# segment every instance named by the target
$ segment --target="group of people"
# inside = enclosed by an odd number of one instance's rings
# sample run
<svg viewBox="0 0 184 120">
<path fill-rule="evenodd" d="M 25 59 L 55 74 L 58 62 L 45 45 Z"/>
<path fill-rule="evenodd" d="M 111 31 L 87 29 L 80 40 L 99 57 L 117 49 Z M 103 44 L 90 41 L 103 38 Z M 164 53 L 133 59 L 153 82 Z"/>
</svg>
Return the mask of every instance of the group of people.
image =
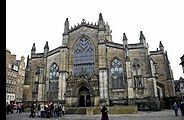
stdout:
<svg viewBox="0 0 184 120">
<path fill-rule="evenodd" d="M 175 116 L 178 116 L 178 109 L 180 109 L 182 117 L 183 115 L 184 117 L 184 101 L 180 103 L 178 103 L 174 102 L 173 107 L 172 105 L 174 112 L 175 110 Z"/>
<path fill-rule="evenodd" d="M 45 118 L 49 118 L 54 116 L 57 117 L 64 116 L 65 112 L 65 108 L 64 105 L 58 104 L 56 103 L 52 104 L 54 103 L 42 104 L 35 105 L 37 104 L 33 103 L 31 105 L 31 112 L 29 116 L 30 117 L 34 118 L 36 115 L 36 113 L 38 117 Z"/>
<path fill-rule="evenodd" d="M 24 109 L 23 106 L 23 104 L 22 103 L 12 104 L 13 103 L 9 104 L 11 103 L 7 104 L 6 109 L 7 114 L 14 113 L 14 110 L 18 111 L 16 112 L 18 113 L 22 113 Z"/>
</svg>

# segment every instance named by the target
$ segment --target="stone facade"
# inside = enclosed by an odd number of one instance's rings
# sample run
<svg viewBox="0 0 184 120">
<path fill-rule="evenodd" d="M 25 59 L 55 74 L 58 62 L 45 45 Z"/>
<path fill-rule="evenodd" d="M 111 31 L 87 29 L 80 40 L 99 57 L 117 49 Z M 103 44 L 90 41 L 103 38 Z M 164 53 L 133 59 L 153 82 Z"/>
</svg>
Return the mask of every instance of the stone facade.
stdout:
<svg viewBox="0 0 184 120">
<path fill-rule="evenodd" d="M 22 55 L 21 60 L 16 60 L 16 55 L 12 54 L 11 53 L 9 50 L 6 50 L 6 102 L 8 103 L 12 102 L 14 103 L 18 102 L 22 102 L 23 98 L 23 85 L 22 85 L 24 81 L 25 75 L 25 59 Z"/>
<path fill-rule="evenodd" d="M 68 106 L 80 106 L 82 107 L 97 106 L 101 104 L 114 105 L 137 105 L 139 109 L 144 109 L 146 104 L 149 103 L 155 106 L 151 109 L 160 109 L 160 101 L 166 98 L 175 96 L 175 92 L 172 72 L 168 58 L 167 53 L 164 49 L 164 47 L 160 41 L 159 50 L 153 51 L 149 51 L 149 47 L 141 30 L 140 35 L 140 43 L 128 44 L 128 40 L 125 33 L 123 35 L 123 44 L 113 42 L 112 39 L 110 27 L 103 19 L 102 15 L 100 13 L 98 23 L 88 23 L 83 19 L 81 23 L 76 26 L 70 28 L 68 17 L 65 22 L 62 45 L 52 50 L 49 50 L 48 42 L 45 44 L 43 53 L 36 53 L 36 47 L 34 42 L 31 52 L 31 57 L 28 56 L 27 61 L 25 80 L 24 84 L 25 86 L 24 101 L 63 101 Z"/>
</svg>

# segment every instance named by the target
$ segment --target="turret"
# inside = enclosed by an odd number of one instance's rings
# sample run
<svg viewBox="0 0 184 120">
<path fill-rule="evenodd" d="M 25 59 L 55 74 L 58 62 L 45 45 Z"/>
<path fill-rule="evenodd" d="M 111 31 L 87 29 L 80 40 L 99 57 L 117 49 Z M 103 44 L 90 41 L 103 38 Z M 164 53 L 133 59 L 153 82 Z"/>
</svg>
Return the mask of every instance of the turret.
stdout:
<svg viewBox="0 0 184 120">
<path fill-rule="evenodd" d="M 160 40 L 159 47 L 160 51 L 163 51 L 164 53 L 164 47 L 161 41 Z"/>
<path fill-rule="evenodd" d="M 146 40 L 144 36 L 142 31 L 140 31 L 140 39 L 139 37 L 140 43 L 142 43 L 145 47 L 146 45 Z"/>
<path fill-rule="evenodd" d="M 69 26 L 69 22 L 67 17 L 64 25 L 64 31 L 63 36 L 62 45 L 65 46 L 68 44 L 68 36 Z"/>
<path fill-rule="evenodd" d="M 31 57 L 35 54 L 36 50 L 36 47 L 34 42 L 31 50 Z"/>
<path fill-rule="evenodd" d="M 30 67 L 29 66 L 28 62 L 29 64 L 29 54 L 27 57 L 27 61 L 26 68 Z"/>
<path fill-rule="evenodd" d="M 105 29 L 106 33 L 105 31 L 106 40 L 111 41 L 112 41 L 112 34 L 111 36 L 112 30 L 110 30 L 110 25 L 109 27 L 108 22 L 106 22 Z"/>
<path fill-rule="evenodd" d="M 46 43 L 44 47 L 44 57 L 46 57 L 49 50 L 48 41 L 46 41 Z"/>
<path fill-rule="evenodd" d="M 128 56 L 128 40 L 125 33 L 123 33 L 123 43 L 125 50 L 125 55 L 127 59 Z"/>
<path fill-rule="evenodd" d="M 21 56 L 21 61 L 24 62 L 25 58 L 24 56 Z"/>
<path fill-rule="evenodd" d="M 100 30 L 104 30 L 104 27 L 105 23 L 103 19 L 101 12 L 99 15 L 98 25 Z"/>
<path fill-rule="evenodd" d="M 123 42 L 124 46 L 128 44 L 127 40 L 128 42 L 128 40 L 125 33 L 123 33 Z"/>
<path fill-rule="evenodd" d="M 69 22 L 67 17 L 64 25 L 64 34 L 68 34 L 69 28 Z"/>
<path fill-rule="evenodd" d="M 105 28 L 106 30 L 105 26 L 105 23 L 103 19 L 101 12 L 99 15 L 98 26 L 98 36 L 99 42 L 104 42 L 106 39 L 106 35 Z"/>
</svg>

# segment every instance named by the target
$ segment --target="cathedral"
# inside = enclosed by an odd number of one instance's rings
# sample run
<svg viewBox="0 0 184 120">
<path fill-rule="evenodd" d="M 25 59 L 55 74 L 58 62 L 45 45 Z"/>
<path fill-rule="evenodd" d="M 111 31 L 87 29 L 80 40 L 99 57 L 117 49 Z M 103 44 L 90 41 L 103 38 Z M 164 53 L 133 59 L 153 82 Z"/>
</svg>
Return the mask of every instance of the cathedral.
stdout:
<svg viewBox="0 0 184 120">
<path fill-rule="evenodd" d="M 88 107 L 101 105 L 102 103 L 110 106 L 121 105 L 137 105 L 139 109 L 144 109 L 146 104 L 153 109 L 160 109 L 163 105 L 167 104 L 167 100 L 175 96 L 175 92 L 172 72 L 167 54 L 161 41 L 160 40 L 159 47 L 154 51 L 149 51 L 149 47 L 145 37 L 142 31 L 140 31 L 139 42 L 134 44 L 128 44 L 128 38 L 124 32 L 122 38 L 122 44 L 114 42 L 112 39 L 110 26 L 105 22 L 101 13 L 100 14 L 97 23 L 92 23 L 86 22 L 84 18 L 80 24 L 70 27 L 68 17 L 64 24 L 64 29 L 62 41 L 62 45 L 50 51 L 48 43 L 47 41 L 44 47 L 43 53 L 36 53 L 36 46 L 34 42 L 31 51 L 31 56 L 28 55 L 26 69 L 23 94 L 23 102 L 29 102 L 33 101 L 42 102 L 61 102 L 70 107 Z"/>
</svg>

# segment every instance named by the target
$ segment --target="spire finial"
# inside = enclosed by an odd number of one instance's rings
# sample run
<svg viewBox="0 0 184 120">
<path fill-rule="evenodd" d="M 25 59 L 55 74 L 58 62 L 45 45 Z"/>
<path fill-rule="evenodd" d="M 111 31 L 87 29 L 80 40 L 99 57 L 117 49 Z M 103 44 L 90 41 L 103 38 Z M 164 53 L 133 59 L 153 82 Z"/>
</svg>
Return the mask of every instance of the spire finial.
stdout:
<svg viewBox="0 0 184 120">
<path fill-rule="evenodd" d="M 161 41 L 160 40 L 159 47 L 164 47 Z"/>
<path fill-rule="evenodd" d="M 49 49 L 48 42 L 47 40 L 46 43 L 44 47 L 44 49 Z"/>
<path fill-rule="evenodd" d="M 164 51 L 164 47 L 161 41 L 160 41 L 159 45 L 159 49 L 162 51 Z"/>
<path fill-rule="evenodd" d="M 32 51 L 36 51 L 35 43 L 34 42 L 31 50 Z"/>
<path fill-rule="evenodd" d="M 64 25 L 64 33 L 68 33 L 69 27 L 69 22 L 67 17 Z"/>
<path fill-rule="evenodd" d="M 124 41 L 128 40 L 125 33 L 123 33 L 123 41 Z"/>
<path fill-rule="evenodd" d="M 99 16 L 99 20 L 103 20 L 102 13 L 100 13 Z"/>
<path fill-rule="evenodd" d="M 144 39 L 145 39 L 145 38 L 142 31 L 140 31 L 140 36 L 139 40 Z"/>
</svg>

